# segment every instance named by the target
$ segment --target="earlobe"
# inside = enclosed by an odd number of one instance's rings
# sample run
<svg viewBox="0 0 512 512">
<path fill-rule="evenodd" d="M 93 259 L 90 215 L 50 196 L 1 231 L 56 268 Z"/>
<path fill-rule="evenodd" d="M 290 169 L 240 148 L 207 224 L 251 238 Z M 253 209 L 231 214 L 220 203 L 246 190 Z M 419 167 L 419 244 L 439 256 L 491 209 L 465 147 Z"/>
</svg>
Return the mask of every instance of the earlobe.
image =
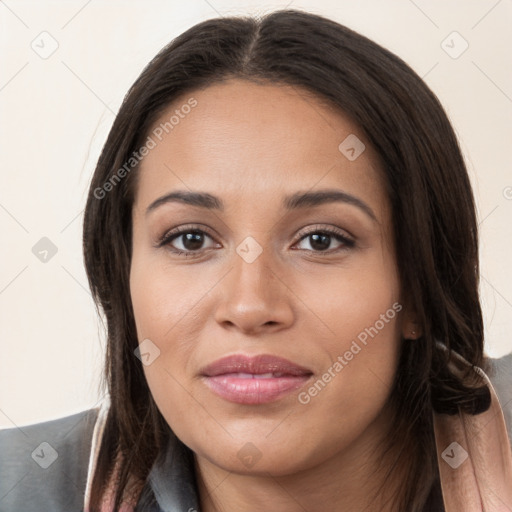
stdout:
<svg viewBox="0 0 512 512">
<path fill-rule="evenodd" d="M 404 322 L 404 327 L 402 330 L 402 335 L 404 339 L 411 340 L 415 340 L 421 337 L 422 333 L 421 329 L 418 323 L 413 320 L 408 321 Z"/>
<path fill-rule="evenodd" d="M 422 329 L 420 324 L 417 320 L 417 314 L 415 309 L 409 305 L 405 307 L 402 319 L 402 337 L 407 340 L 416 340 L 422 336 Z"/>
</svg>

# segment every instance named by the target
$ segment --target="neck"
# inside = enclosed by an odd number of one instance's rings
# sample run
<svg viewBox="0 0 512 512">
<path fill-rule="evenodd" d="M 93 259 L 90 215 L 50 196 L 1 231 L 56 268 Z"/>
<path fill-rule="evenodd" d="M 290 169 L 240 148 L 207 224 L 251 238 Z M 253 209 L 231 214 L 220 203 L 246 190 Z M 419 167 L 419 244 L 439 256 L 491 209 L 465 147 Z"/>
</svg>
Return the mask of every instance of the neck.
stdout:
<svg viewBox="0 0 512 512">
<path fill-rule="evenodd" d="M 370 425 L 357 441 L 316 466 L 301 470 L 292 474 L 275 476 L 268 472 L 263 474 L 239 474 L 219 467 L 202 457 L 196 456 L 195 461 L 201 507 L 202 512 L 234 512 L 242 510 L 250 510 L 254 512 L 277 510 L 284 512 L 339 510 L 378 510 L 382 512 L 396 512 L 396 498 L 400 483 L 405 480 L 407 468 L 394 468 L 392 480 L 385 481 L 385 470 L 391 466 L 391 458 L 396 454 L 388 454 L 383 458 L 384 437 L 376 434 L 382 431 L 382 417 L 379 417 L 379 425 Z"/>
</svg>

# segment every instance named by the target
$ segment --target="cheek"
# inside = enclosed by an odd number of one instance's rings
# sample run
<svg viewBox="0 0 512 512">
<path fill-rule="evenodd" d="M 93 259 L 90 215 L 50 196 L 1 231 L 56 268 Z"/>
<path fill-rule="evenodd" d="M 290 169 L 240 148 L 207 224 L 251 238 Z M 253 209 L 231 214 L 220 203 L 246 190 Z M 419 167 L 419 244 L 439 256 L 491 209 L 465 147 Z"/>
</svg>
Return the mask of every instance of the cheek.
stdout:
<svg viewBox="0 0 512 512">
<path fill-rule="evenodd" d="M 130 277 L 130 291 L 139 340 L 146 338 L 154 339 L 155 343 L 161 343 L 174 338 L 174 332 L 180 328 L 180 324 L 190 324 L 190 316 L 194 314 L 194 310 L 200 297 L 208 291 L 208 287 L 190 270 L 174 266 L 170 268 L 161 255 L 152 255 L 140 250 L 140 254 L 135 253 L 132 262 Z"/>
<path fill-rule="evenodd" d="M 130 288 L 138 339 L 139 343 L 151 340 L 150 349 L 152 356 L 149 364 L 144 364 L 143 369 L 151 394 L 157 406 L 171 428 L 181 440 L 186 439 L 192 428 L 193 419 L 190 414 L 197 407 L 197 403 L 191 398 L 186 380 L 187 364 L 190 359 L 191 345 L 181 342 L 187 329 L 194 330 L 196 323 L 190 321 L 193 314 L 192 308 L 197 299 L 197 292 L 191 289 L 190 280 L 186 274 L 163 268 L 162 263 L 147 256 L 143 258 L 138 254 L 134 254 L 130 276 Z M 205 434 L 218 436 L 218 432 L 209 432 L 209 425 L 206 423 Z M 196 431 L 194 439 L 199 437 Z"/>
<path fill-rule="evenodd" d="M 193 271 L 191 267 L 171 267 L 160 254 L 156 257 L 140 248 L 134 251 L 130 275 L 130 290 L 139 344 L 150 340 L 151 363 L 142 366 L 151 392 L 159 408 L 173 430 L 178 433 L 182 422 L 175 423 L 174 419 L 188 417 L 197 404 L 190 396 L 190 378 L 193 354 L 196 346 L 193 341 L 200 339 L 200 332 L 204 326 L 197 317 L 201 307 L 200 299 L 205 296 L 218 279 L 208 284 L 207 280 L 197 278 L 197 271 Z"/>
<path fill-rule="evenodd" d="M 378 357 L 383 357 L 387 352 L 392 359 L 399 337 L 399 320 L 402 307 L 400 303 L 399 283 L 393 261 L 389 258 L 383 258 L 377 254 L 370 257 L 358 267 L 344 269 L 336 274 L 318 279 L 309 277 L 303 292 L 326 328 L 329 335 L 325 347 L 333 359 L 349 350 L 353 342 L 357 341 L 361 348 L 359 353 L 356 346 L 353 351 L 360 356 L 364 351 L 368 357 L 371 353 Z"/>
<path fill-rule="evenodd" d="M 391 390 L 397 369 L 401 338 L 401 312 L 403 307 L 399 300 L 399 282 L 392 261 L 384 265 L 382 260 L 374 265 L 367 265 L 364 270 L 342 273 L 338 278 L 323 282 L 322 293 L 317 293 L 318 299 L 312 309 L 318 312 L 323 324 L 328 327 L 328 335 L 319 339 L 318 350 L 326 354 L 325 364 L 310 387 L 306 388 L 299 397 L 299 402 L 309 409 L 310 418 L 332 418 L 332 411 L 341 411 L 347 433 L 353 429 L 354 436 L 357 431 L 357 425 L 364 425 L 373 420 L 385 404 Z M 336 436 L 336 426 L 331 435 Z"/>
<path fill-rule="evenodd" d="M 304 404 L 315 404 L 319 407 L 335 403 L 355 413 L 365 411 L 370 414 L 383 405 L 391 389 L 398 362 L 400 343 L 399 312 L 402 308 L 399 303 L 375 301 L 374 305 L 366 301 L 364 311 L 356 310 L 356 314 L 340 318 L 332 317 L 332 324 L 337 336 L 324 342 L 321 349 L 328 354 L 328 361 L 318 374 L 315 383 L 307 389 L 299 401 Z"/>
</svg>

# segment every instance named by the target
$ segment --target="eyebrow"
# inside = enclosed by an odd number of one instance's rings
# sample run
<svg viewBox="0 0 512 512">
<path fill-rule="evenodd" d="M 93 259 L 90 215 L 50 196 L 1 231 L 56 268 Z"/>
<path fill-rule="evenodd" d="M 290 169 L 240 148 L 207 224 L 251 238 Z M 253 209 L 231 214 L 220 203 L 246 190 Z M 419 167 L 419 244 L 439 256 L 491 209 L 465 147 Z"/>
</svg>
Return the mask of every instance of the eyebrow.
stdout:
<svg viewBox="0 0 512 512">
<path fill-rule="evenodd" d="M 285 197 L 283 201 L 283 205 L 285 209 L 290 211 L 304 208 L 313 207 L 329 203 L 339 202 L 351 205 L 357 207 L 369 216 L 372 220 L 377 221 L 375 214 L 369 205 L 368 205 L 360 199 L 343 191 L 334 189 L 326 189 L 312 192 L 298 192 Z M 178 190 L 167 194 L 157 199 L 150 204 L 146 210 L 146 215 L 153 211 L 161 205 L 173 202 L 178 202 L 211 210 L 224 211 L 224 204 L 221 199 L 206 192 L 195 192 Z"/>
</svg>

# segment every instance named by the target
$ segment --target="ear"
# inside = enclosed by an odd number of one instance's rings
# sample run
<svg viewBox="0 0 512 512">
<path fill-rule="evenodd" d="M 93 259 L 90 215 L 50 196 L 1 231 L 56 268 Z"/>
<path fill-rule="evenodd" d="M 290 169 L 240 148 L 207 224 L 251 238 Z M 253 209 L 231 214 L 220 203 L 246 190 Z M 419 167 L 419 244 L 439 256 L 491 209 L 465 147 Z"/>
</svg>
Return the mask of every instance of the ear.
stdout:
<svg viewBox="0 0 512 512">
<path fill-rule="evenodd" d="M 410 305 L 406 305 L 402 313 L 401 329 L 402 337 L 408 340 L 415 340 L 421 337 L 423 333 L 422 327 L 417 319 L 417 313 L 415 308 Z"/>
</svg>

